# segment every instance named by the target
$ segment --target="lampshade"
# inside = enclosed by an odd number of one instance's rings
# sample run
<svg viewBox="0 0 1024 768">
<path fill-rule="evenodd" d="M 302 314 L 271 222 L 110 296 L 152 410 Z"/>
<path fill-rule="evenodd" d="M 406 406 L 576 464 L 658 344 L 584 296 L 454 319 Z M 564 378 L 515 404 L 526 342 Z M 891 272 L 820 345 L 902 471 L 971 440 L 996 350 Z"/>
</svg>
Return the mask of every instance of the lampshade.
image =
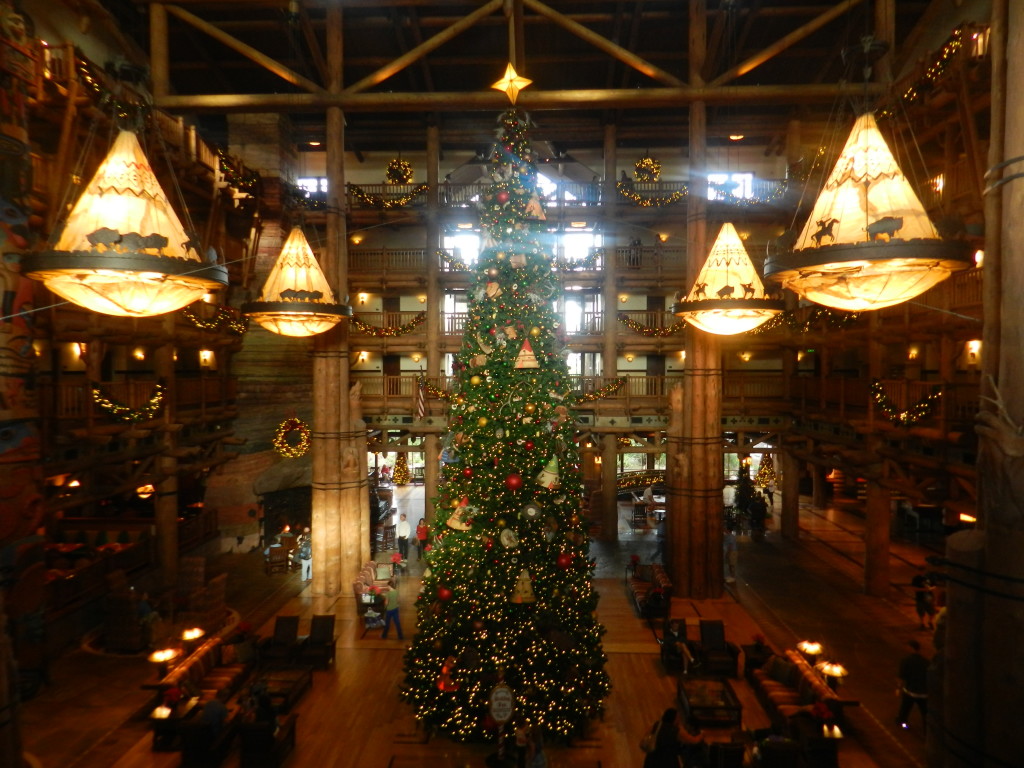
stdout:
<svg viewBox="0 0 1024 768">
<path fill-rule="evenodd" d="M 196 251 L 153 172 L 134 132 L 121 130 L 109 152 L 72 209 L 53 249 L 24 257 L 21 264 L 28 277 L 41 281 L 54 293 L 71 302 L 100 313 L 120 316 L 139 317 L 157 315 L 180 309 L 227 283 L 225 267 L 204 261 Z"/>
<path fill-rule="evenodd" d="M 301 228 L 296 226 L 290 232 L 257 300 L 242 305 L 241 311 L 271 332 L 290 337 L 305 337 L 322 333 L 332 328 L 344 318 L 352 315 L 352 307 L 336 303 L 334 294 Z"/>
<path fill-rule="evenodd" d="M 764 275 L 812 302 L 847 311 L 861 311 L 892 306 L 918 296 L 957 271 L 971 266 L 967 242 L 942 240 L 926 213 L 924 207 L 897 164 L 871 113 L 860 115 L 839 158 L 791 252 L 767 258 Z"/>
<path fill-rule="evenodd" d="M 783 302 L 766 297 L 762 283 L 734 226 L 725 222 L 687 298 L 673 306 L 673 313 L 701 330 L 720 335 L 732 335 L 748 331 L 759 326 L 784 309 Z"/>
</svg>

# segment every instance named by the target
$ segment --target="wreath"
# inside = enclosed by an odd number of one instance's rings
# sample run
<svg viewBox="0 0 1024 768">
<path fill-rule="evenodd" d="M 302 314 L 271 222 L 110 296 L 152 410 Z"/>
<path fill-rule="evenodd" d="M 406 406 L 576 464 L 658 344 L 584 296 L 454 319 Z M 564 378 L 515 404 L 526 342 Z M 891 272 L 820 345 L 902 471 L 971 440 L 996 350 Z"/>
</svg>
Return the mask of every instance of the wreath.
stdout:
<svg viewBox="0 0 1024 768">
<path fill-rule="evenodd" d="M 293 417 L 285 420 L 278 426 L 273 439 L 274 449 L 281 455 L 287 458 L 297 458 L 306 454 L 311 444 L 311 433 L 307 424 L 298 418 Z M 298 435 L 298 442 L 293 444 L 288 439 L 288 435 L 295 431 Z"/>
</svg>

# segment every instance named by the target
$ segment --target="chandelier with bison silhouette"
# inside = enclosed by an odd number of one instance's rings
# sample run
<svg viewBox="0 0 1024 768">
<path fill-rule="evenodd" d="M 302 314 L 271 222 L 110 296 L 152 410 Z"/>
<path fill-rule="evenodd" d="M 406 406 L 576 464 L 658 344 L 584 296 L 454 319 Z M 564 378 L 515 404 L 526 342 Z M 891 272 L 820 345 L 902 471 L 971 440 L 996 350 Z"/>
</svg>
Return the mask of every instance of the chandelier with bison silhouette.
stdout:
<svg viewBox="0 0 1024 768">
<path fill-rule="evenodd" d="M 801 233 L 792 242 L 792 250 L 780 249 L 767 255 L 764 276 L 810 301 L 837 309 L 857 312 L 898 305 L 923 293 L 957 271 L 971 267 L 969 244 L 963 240 L 942 240 L 898 164 L 870 112 L 858 117 L 846 144 Z"/>
<path fill-rule="evenodd" d="M 292 337 L 307 337 L 328 331 L 344 319 L 352 316 L 352 307 L 337 303 L 333 292 L 301 228 L 297 226 L 292 228 L 273 267 L 267 277 L 260 295 L 256 301 L 243 304 L 241 310 L 244 315 L 254 320 L 265 329 L 277 334 Z"/>
</svg>

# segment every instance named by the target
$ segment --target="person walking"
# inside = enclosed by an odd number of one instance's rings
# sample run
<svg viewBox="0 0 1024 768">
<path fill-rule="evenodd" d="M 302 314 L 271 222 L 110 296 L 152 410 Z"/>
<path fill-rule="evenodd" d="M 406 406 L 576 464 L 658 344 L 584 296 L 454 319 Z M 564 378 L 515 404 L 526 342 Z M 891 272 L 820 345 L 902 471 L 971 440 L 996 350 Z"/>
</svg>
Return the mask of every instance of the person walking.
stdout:
<svg viewBox="0 0 1024 768">
<path fill-rule="evenodd" d="M 919 642 L 915 639 L 911 639 L 908 643 L 911 652 L 901 660 L 899 665 L 897 693 L 901 699 L 896 723 L 903 729 L 908 729 L 908 720 L 911 709 L 916 704 L 921 713 L 924 729 L 927 730 L 927 686 L 929 661 L 921 652 Z"/>
<path fill-rule="evenodd" d="M 429 537 L 429 528 L 426 523 L 424 518 L 420 518 L 415 531 L 417 552 L 417 560 L 422 559 L 424 555 L 428 537 Z"/>
<path fill-rule="evenodd" d="M 399 595 L 396 584 L 395 579 L 391 579 L 388 583 L 388 588 L 384 595 L 385 601 L 385 618 L 382 639 L 387 639 L 389 630 L 392 623 L 394 623 L 397 635 L 399 640 L 404 640 L 404 637 L 399 617 Z"/>
<path fill-rule="evenodd" d="M 407 514 L 401 513 L 396 528 L 396 533 L 398 549 L 402 561 L 407 561 L 409 552 L 409 539 L 411 532 L 411 526 L 407 519 Z"/>
<path fill-rule="evenodd" d="M 301 569 L 301 577 L 303 581 L 311 581 L 312 546 L 310 529 L 306 526 L 299 538 L 298 549 L 297 548 Z"/>
<path fill-rule="evenodd" d="M 914 591 L 915 609 L 919 619 L 919 629 L 933 629 L 935 612 L 934 597 L 934 585 L 927 573 L 924 566 L 919 565 L 917 574 L 911 579 L 911 585 Z"/>
<path fill-rule="evenodd" d="M 726 570 L 725 579 L 726 583 L 735 583 L 737 574 L 738 550 L 736 534 L 732 526 L 726 526 L 723 536 L 723 551 Z"/>
</svg>

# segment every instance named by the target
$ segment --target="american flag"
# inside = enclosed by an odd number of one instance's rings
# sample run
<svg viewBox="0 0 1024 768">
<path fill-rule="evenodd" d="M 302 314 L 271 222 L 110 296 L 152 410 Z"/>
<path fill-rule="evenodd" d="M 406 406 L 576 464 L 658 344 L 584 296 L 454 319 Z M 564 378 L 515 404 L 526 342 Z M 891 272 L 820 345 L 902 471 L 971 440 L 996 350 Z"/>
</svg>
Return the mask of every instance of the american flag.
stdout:
<svg viewBox="0 0 1024 768">
<path fill-rule="evenodd" d="M 424 388 L 425 390 L 425 380 L 422 378 L 417 378 L 417 383 L 414 398 L 414 410 L 416 419 L 420 420 L 424 418 L 426 414 L 425 397 Z"/>
</svg>

